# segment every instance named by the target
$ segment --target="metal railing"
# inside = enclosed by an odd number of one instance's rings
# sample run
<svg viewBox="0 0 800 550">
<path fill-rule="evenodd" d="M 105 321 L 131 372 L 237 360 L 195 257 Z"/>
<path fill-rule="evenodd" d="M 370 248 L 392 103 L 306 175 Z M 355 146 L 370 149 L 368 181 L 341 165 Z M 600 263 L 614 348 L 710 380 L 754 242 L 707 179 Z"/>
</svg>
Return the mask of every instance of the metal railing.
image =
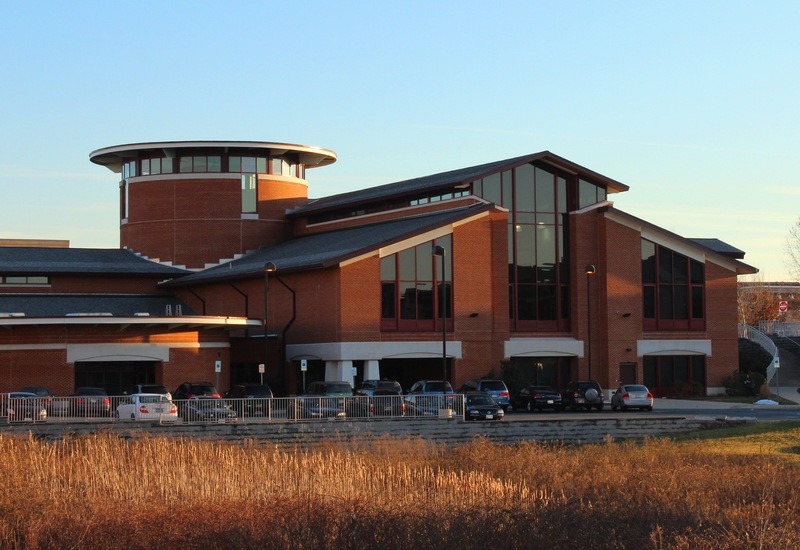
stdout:
<svg viewBox="0 0 800 550">
<path fill-rule="evenodd" d="M 0 422 L 12 423 L 23 422 L 99 422 L 136 421 L 194 423 L 249 423 L 281 421 L 398 419 L 428 417 L 464 418 L 464 396 L 460 394 L 436 395 L 343 396 L 335 397 L 304 396 L 275 398 L 206 398 L 137 400 L 134 395 L 116 396 L 64 396 L 36 397 L 20 396 L 14 392 L 0 394 Z"/>
<path fill-rule="evenodd" d="M 769 320 L 767 321 L 759 321 L 758 326 L 759 331 L 767 335 L 773 335 L 785 337 L 800 337 L 800 323 L 783 322 L 779 321 Z"/>
<path fill-rule="evenodd" d="M 766 382 L 769 383 L 776 374 L 776 365 L 779 365 L 779 354 L 778 349 L 774 341 L 770 338 L 762 331 L 755 327 L 742 323 L 738 325 L 739 338 L 745 338 L 758 344 L 770 354 L 771 360 L 766 371 Z"/>
</svg>

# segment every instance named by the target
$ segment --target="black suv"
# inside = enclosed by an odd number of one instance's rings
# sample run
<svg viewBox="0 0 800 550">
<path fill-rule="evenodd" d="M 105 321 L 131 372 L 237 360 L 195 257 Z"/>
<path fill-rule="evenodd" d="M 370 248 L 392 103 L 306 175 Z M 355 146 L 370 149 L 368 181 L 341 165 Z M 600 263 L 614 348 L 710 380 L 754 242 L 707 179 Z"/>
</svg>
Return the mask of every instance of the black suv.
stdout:
<svg viewBox="0 0 800 550">
<path fill-rule="evenodd" d="M 602 412 L 604 405 L 604 394 L 598 382 L 591 380 L 586 381 L 572 381 L 562 395 L 562 403 L 564 407 L 574 411 L 583 408 L 589 410 L 593 408 Z"/>
<path fill-rule="evenodd" d="M 172 392 L 172 398 L 176 400 L 182 400 L 197 396 L 206 396 L 219 398 L 220 395 L 215 385 L 208 382 L 186 382 L 182 384 Z"/>
<path fill-rule="evenodd" d="M 400 383 L 394 380 L 384 379 L 386 380 L 365 380 L 358 384 L 354 391 L 354 395 L 368 397 L 369 411 L 373 416 L 403 416 L 405 413 L 405 404 L 402 396 L 403 392 Z"/>
<path fill-rule="evenodd" d="M 235 410 L 240 417 L 247 416 L 269 416 L 271 403 L 270 401 L 273 397 L 273 393 L 269 385 L 250 383 L 233 385 L 225 396 L 228 400 L 228 404 Z"/>
</svg>

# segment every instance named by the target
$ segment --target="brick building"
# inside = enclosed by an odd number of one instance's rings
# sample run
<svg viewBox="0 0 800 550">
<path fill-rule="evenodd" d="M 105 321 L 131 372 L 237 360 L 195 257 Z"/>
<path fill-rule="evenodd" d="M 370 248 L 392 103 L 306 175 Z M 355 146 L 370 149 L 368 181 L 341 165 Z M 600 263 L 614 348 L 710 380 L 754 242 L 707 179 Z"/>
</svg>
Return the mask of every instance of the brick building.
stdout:
<svg viewBox="0 0 800 550">
<path fill-rule="evenodd" d="M 116 394 L 135 382 L 160 382 L 171 388 L 186 380 L 213 380 L 224 390 L 232 383 L 265 380 L 281 395 L 295 393 L 312 380 L 395 378 L 406 388 L 418 379 L 447 377 L 454 385 L 510 367 L 527 381 L 561 387 L 571 379 L 592 377 L 609 389 L 620 380 L 646 383 L 659 396 L 689 390 L 714 393 L 722 390 L 722 379 L 738 368 L 737 276 L 758 271 L 742 261 L 744 253 L 715 239 L 686 239 L 615 208 L 609 197 L 629 187 L 547 151 L 317 199 L 309 199 L 306 171 L 335 162 L 334 152 L 307 146 L 262 142 L 195 141 L 131 144 L 93 151 L 90 160 L 120 174 L 120 250 L 89 250 L 16 242 L 0 246 L 0 345 L 0 392 L 36 384 L 67 394 L 77 385 L 99 385 Z"/>
</svg>

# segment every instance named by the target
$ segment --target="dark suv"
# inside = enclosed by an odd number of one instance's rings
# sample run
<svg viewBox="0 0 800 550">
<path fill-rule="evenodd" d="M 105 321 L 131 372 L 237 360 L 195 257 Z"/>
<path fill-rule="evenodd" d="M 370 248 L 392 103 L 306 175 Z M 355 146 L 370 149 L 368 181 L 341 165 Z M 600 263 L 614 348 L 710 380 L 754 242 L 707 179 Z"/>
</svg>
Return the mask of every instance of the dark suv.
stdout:
<svg viewBox="0 0 800 550">
<path fill-rule="evenodd" d="M 591 380 L 587 381 L 572 381 L 562 395 L 562 403 L 564 407 L 574 411 L 583 408 L 589 410 L 593 408 L 602 412 L 604 405 L 604 394 L 598 382 Z"/>
<path fill-rule="evenodd" d="M 172 392 L 172 398 L 176 400 L 182 400 L 197 396 L 208 396 L 217 398 L 221 397 L 216 387 L 212 384 L 208 382 L 186 382 L 182 384 Z"/>
<path fill-rule="evenodd" d="M 249 416 L 269 416 L 271 401 L 273 397 L 273 393 L 269 385 L 250 383 L 233 385 L 225 396 L 229 404 L 237 413 L 240 417 Z"/>
<path fill-rule="evenodd" d="M 403 416 L 405 413 L 405 405 L 402 395 L 403 393 L 401 385 L 396 380 L 364 380 L 356 386 L 354 393 L 357 396 L 364 396 L 368 398 L 369 412 L 375 416 Z"/>
<path fill-rule="evenodd" d="M 413 416 L 435 416 L 439 415 L 442 409 L 453 409 L 456 401 L 453 389 L 449 381 L 438 380 L 421 380 L 414 383 L 408 392 L 405 398 L 406 402 L 406 414 Z"/>
<path fill-rule="evenodd" d="M 351 383 L 343 381 L 317 381 L 310 383 L 304 394 L 296 398 L 294 407 L 289 410 L 290 418 L 306 419 L 323 418 L 339 418 L 368 416 L 368 408 L 366 398 L 354 398 Z M 363 404 L 363 409 L 358 404 Z"/>
</svg>

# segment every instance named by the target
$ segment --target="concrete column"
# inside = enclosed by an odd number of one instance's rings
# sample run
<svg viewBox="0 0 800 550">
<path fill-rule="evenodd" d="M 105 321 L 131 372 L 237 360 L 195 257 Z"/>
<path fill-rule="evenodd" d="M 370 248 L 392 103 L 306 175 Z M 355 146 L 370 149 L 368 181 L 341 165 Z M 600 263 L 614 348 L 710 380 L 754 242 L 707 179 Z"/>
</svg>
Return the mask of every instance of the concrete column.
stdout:
<svg viewBox="0 0 800 550">
<path fill-rule="evenodd" d="M 380 380 L 380 365 L 378 360 L 367 360 L 364 362 L 363 375 L 363 380 Z"/>
</svg>

